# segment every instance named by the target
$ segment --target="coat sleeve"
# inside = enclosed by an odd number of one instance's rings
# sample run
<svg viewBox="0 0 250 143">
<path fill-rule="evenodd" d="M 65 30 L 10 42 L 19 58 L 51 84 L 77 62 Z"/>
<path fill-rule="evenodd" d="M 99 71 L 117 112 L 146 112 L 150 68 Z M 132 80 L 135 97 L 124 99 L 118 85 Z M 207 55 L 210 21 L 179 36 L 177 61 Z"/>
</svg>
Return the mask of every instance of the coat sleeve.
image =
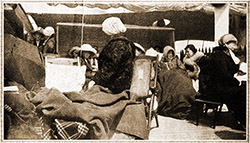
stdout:
<svg viewBox="0 0 250 143">
<path fill-rule="evenodd" d="M 178 57 L 176 58 L 177 64 L 177 66 L 182 69 L 185 70 L 185 66 L 184 65 Z"/>
<path fill-rule="evenodd" d="M 214 56 L 213 61 L 212 61 L 215 66 L 214 65 L 215 71 L 216 72 L 218 73 L 215 75 L 218 75 L 218 80 L 221 79 L 228 83 L 232 85 L 239 85 L 239 81 L 230 74 L 230 72 L 236 73 L 238 69 L 238 65 L 234 65 L 236 66 L 229 68 L 234 71 L 229 71 L 229 69 L 227 65 L 228 64 L 224 57 L 225 57 L 222 52 L 218 52 L 213 55 Z"/>
</svg>

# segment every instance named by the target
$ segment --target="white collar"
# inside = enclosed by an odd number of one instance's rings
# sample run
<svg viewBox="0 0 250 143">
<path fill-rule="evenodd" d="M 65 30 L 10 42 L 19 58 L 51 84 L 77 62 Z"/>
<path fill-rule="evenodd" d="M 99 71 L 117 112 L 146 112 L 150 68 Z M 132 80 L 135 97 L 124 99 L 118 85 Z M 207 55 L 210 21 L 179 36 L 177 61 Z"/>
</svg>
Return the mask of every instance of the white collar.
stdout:
<svg viewBox="0 0 250 143">
<path fill-rule="evenodd" d="M 240 59 L 237 57 L 235 55 L 232 50 L 229 49 L 229 52 L 235 64 L 239 64 L 240 63 Z"/>
</svg>

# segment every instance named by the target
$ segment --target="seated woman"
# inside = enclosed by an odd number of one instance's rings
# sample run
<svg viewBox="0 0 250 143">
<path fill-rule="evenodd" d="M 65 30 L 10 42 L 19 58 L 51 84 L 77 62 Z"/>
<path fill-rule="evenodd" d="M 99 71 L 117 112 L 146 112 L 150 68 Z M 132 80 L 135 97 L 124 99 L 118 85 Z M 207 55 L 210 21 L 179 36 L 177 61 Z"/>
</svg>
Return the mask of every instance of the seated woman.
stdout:
<svg viewBox="0 0 250 143">
<path fill-rule="evenodd" d="M 219 101 L 225 103 L 230 111 L 234 111 L 233 112 L 237 120 L 246 128 L 246 85 L 244 84 L 240 84 L 240 83 L 234 76 L 235 73 L 239 72 L 239 68 L 241 65 L 241 61 L 235 56 L 234 51 L 238 49 L 237 42 L 238 42 L 234 35 L 230 34 L 225 34 L 218 40 L 219 46 L 214 48 L 214 52 L 210 55 L 210 58 L 212 66 L 210 73 L 211 76 L 207 86 L 207 92 L 210 96 L 211 99 L 215 101 Z"/>
<path fill-rule="evenodd" d="M 82 90 L 84 92 L 89 88 L 91 87 L 91 83 L 90 83 L 93 79 L 93 77 L 98 69 L 96 65 L 97 65 L 97 60 L 96 56 L 97 54 L 97 50 L 93 48 L 90 44 L 84 44 L 80 47 L 82 48 L 76 46 L 71 48 L 68 53 L 68 56 L 72 58 L 80 57 L 80 64 L 86 66 L 86 75 L 85 73 L 86 78 L 85 83 Z"/>
<path fill-rule="evenodd" d="M 53 27 L 49 26 L 47 27 L 46 27 L 43 31 L 46 41 L 45 39 L 43 45 L 43 49 L 42 53 L 45 54 L 49 53 L 54 54 L 56 53 L 56 46 L 55 31 Z"/>
<path fill-rule="evenodd" d="M 135 45 L 129 40 L 125 38 L 117 38 L 110 41 L 103 49 L 99 56 L 98 65 L 99 70 L 97 72 L 94 79 L 96 84 L 91 88 L 85 92 L 80 94 L 75 92 L 63 93 L 55 89 L 46 89 L 42 90 L 32 98 L 29 100 L 35 105 L 38 112 L 48 119 L 54 121 L 54 134 L 55 138 L 68 139 L 69 137 L 62 136 L 60 130 L 67 131 L 64 125 L 74 125 L 73 131 L 77 132 L 79 136 L 75 139 L 81 139 L 85 138 L 90 139 L 111 139 L 114 134 L 121 133 L 132 136 L 136 138 L 147 139 L 148 137 L 148 132 L 146 126 L 146 121 L 144 104 L 135 102 L 132 98 L 133 96 L 128 92 L 131 82 L 133 70 L 133 61 L 135 57 Z"/>
<path fill-rule="evenodd" d="M 175 53 L 174 47 L 173 49 L 171 46 L 166 46 L 165 48 L 164 46 L 163 54 L 160 64 L 161 68 L 163 68 L 169 70 L 179 68 L 181 69 L 185 69 L 184 65 L 180 60 L 179 58 Z"/>
<path fill-rule="evenodd" d="M 188 74 L 191 78 L 196 80 L 199 76 L 200 70 L 200 68 L 197 63 L 204 55 L 202 52 L 198 52 L 194 45 L 190 44 L 186 46 L 185 49 L 186 54 L 183 60 L 184 63 L 186 67 Z"/>
<path fill-rule="evenodd" d="M 176 57 L 174 55 L 174 50 L 168 46 L 164 48 L 164 55 L 161 61 L 158 79 L 159 84 L 160 82 L 161 90 L 161 94 L 158 94 L 158 99 L 157 97 L 158 103 L 159 105 L 157 110 L 160 115 L 174 117 L 174 118 L 185 119 L 189 114 L 191 110 L 192 105 L 194 102 L 196 92 L 192 86 L 192 82 L 186 71 L 182 69 L 184 69 L 184 65 L 182 65 L 180 60 Z"/>
</svg>

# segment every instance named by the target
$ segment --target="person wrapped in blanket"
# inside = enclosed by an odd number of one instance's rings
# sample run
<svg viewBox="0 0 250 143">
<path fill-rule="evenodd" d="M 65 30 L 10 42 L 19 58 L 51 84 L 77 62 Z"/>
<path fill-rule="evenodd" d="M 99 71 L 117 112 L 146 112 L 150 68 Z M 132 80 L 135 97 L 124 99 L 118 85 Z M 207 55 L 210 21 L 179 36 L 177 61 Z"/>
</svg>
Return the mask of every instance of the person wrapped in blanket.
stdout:
<svg viewBox="0 0 250 143">
<path fill-rule="evenodd" d="M 177 56 L 176 57 L 175 51 L 171 46 L 167 46 L 164 48 L 164 52 L 162 58 L 160 62 L 160 66 L 158 77 L 158 82 L 160 83 L 161 89 L 161 94 L 159 94 L 157 99 L 158 101 L 158 107 L 157 111 L 160 115 L 173 117 L 175 118 L 182 119 L 186 119 L 189 115 L 192 109 L 192 105 L 194 102 L 196 92 L 193 87 L 191 79 L 188 75 L 183 64 Z"/>
<path fill-rule="evenodd" d="M 241 83 L 234 75 L 243 71 L 240 71 L 242 66 L 247 65 L 240 61 L 238 57 L 235 56 L 234 52 L 240 48 L 237 45 L 238 41 L 234 35 L 230 34 L 224 34 L 218 41 L 219 45 L 213 49 L 213 53 L 209 57 L 207 62 L 210 66 L 209 71 L 210 78 L 206 81 L 206 87 L 204 91 L 208 97 L 200 97 L 203 98 L 209 98 L 209 100 L 225 103 L 229 110 L 233 112 L 233 114 L 242 127 L 246 128 L 246 98 L 247 94 L 246 93 L 246 83 Z"/>
<path fill-rule="evenodd" d="M 185 70 L 184 64 L 180 61 L 179 57 L 175 54 L 175 52 L 174 48 L 170 46 L 165 46 L 167 47 L 164 47 L 163 51 L 163 55 L 160 63 L 161 65 L 161 69 L 165 69 L 169 70 L 179 68 Z"/>
<path fill-rule="evenodd" d="M 96 84 L 85 92 L 84 93 L 72 92 L 62 93 L 58 90 L 53 88 L 51 89 L 42 89 L 37 93 L 29 96 L 29 101 L 35 105 L 38 115 L 42 116 L 45 123 L 51 127 L 50 131 L 46 131 L 52 139 L 120 139 L 121 135 L 123 139 L 148 139 L 148 132 L 146 122 L 145 108 L 143 104 L 135 101 L 133 96 L 129 92 L 133 71 L 133 63 L 135 56 L 135 45 L 131 41 L 124 37 L 120 37 L 112 40 L 104 47 L 99 56 L 98 65 L 98 70 L 95 76 L 94 80 Z"/>
</svg>

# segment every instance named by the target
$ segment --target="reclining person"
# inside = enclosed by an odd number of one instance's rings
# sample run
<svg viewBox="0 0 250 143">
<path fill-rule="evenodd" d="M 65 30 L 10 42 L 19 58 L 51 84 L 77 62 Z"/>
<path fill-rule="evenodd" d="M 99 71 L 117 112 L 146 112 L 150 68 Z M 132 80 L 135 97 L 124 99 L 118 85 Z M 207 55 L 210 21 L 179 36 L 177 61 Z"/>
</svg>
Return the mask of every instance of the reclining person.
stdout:
<svg viewBox="0 0 250 143">
<path fill-rule="evenodd" d="M 164 47 L 164 51 L 162 59 L 160 62 L 158 81 L 160 83 L 161 89 L 161 94 L 158 94 L 158 98 L 157 98 L 159 106 L 158 107 L 157 111 L 160 115 L 173 117 L 176 118 L 181 119 L 185 119 L 190 115 L 194 101 L 196 93 L 192 85 L 192 81 L 185 69 L 184 65 L 182 63 L 177 56 L 176 56 L 173 48 L 169 46 Z"/>
<path fill-rule="evenodd" d="M 132 98 L 128 91 L 130 87 L 133 71 L 133 63 L 135 56 L 135 45 L 129 40 L 123 37 L 111 40 L 104 48 L 100 54 L 98 62 L 98 70 L 94 79 L 96 84 L 91 88 L 82 94 L 74 92 L 64 93 L 64 94 L 55 89 L 44 89 L 29 100 L 36 105 L 37 111 L 41 112 L 43 117 L 56 121 L 56 131 L 60 125 L 61 126 L 65 125 L 68 121 L 77 126 L 84 130 L 84 134 L 80 134 L 78 130 L 75 130 L 80 137 L 74 139 L 81 139 L 85 138 L 90 139 L 110 139 L 115 135 L 119 133 L 127 134 L 131 137 L 144 139 L 148 139 L 148 132 L 146 126 L 146 121 L 144 105 L 140 103 L 136 103 Z M 63 139 L 69 139 L 68 137 L 62 136 L 59 130 L 55 137 Z"/>
<path fill-rule="evenodd" d="M 179 68 L 185 70 L 184 64 L 180 61 L 179 57 L 175 54 L 175 52 L 174 48 L 170 46 L 166 46 L 165 48 L 164 46 L 163 54 L 160 64 L 162 69 L 166 68 L 168 70 Z"/>
</svg>

